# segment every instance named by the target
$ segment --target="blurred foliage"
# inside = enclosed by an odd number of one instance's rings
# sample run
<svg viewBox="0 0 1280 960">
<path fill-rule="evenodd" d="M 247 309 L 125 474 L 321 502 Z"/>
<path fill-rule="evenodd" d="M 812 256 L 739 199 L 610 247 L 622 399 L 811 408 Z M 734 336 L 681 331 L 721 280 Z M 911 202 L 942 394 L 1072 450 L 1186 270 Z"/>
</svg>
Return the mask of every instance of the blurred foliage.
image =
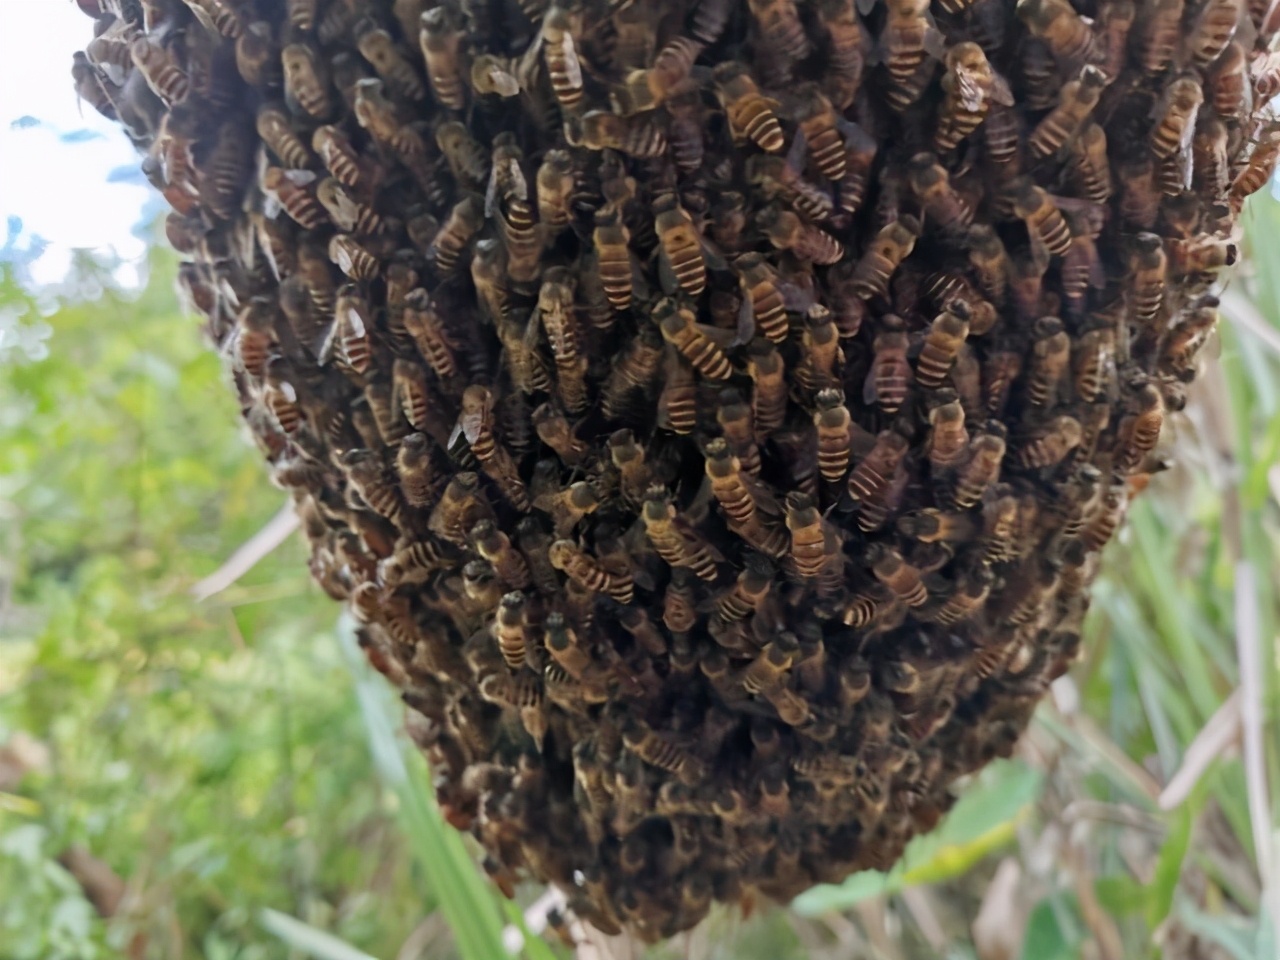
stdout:
<svg viewBox="0 0 1280 960">
<path fill-rule="evenodd" d="M 395 702 L 335 629 L 336 608 L 307 582 L 302 545 L 291 539 L 221 594 L 198 604 L 189 589 L 268 522 L 283 504 L 241 428 L 220 362 L 175 304 L 171 256 L 155 252 L 145 290 L 120 292 L 106 267 L 83 257 L 63 288 L 31 292 L 22 281 L 22 258 L 11 236 L 0 259 L 0 329 L 27 329 L 25 348 L 0 354 L 0 960 L 83 958 L 467 957 L 493 960 L 502 953 L 503 916 L 456 834 L 442 828 L 421 763 L 394 734 Z M 752 958 L 828 957 L 953 958 L 1195 957 L 1273 960 L 1276 932 L 1259 920 L 1268 897 L 1257 858 L 1275 849 L 1277 748 L 1277 545 L 1280 427 L 1280 248 L 1260 244 L 1229 290 L 1221 351 L 1170 432 L 1179 465 L 1151 483 L 1120 542 L 1108 551 L 1083 659 L 1042 712 L 1015 760 L 983 773 L 936 835 L 918 840 L 901 868 L 814 890 L 788 910 L 723 911 L 696 933 L 652 951 L 653 957 Z M 1264 715 L 1262 762 L 1241 763 L 1238 730 L 1169 811 L 1156 800 L 1208 723 L 1240 686 L 1239 649 L 1254 657 Z M 1280 203 L 1254 201 L 1247 219 L 1255 237 L 1280 235 Z M 88 863 L 98 865 L 117 900 L 107 919 Z M 1006 951 L 980 928 L 989 911 L 1012 937 Z M 1254 646 L 1238 644 L 1241 610 Z M 547 957 L 539 941 L 524 956 Z"/>
</svg>

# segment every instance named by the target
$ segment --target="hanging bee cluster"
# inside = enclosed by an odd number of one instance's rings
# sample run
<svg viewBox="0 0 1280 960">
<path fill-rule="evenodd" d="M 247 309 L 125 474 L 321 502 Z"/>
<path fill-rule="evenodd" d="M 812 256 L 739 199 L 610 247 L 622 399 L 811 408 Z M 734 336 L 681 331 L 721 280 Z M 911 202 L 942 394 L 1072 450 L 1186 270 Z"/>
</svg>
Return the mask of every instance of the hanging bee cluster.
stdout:
<svg viewBox="0 0 1280 960">
<path fill-rule="evenodd" d="M 1011 750 L 1043 692 L 1074 658 L 1099 554 L 1157 463 L 1154 451 L 1166 412 L 1179 409 L 1215 317 L 1214 273 L 1236 260 L 1236 214 L 1276 165 L 1280 128 L 1261 108 L 1280 88 L 1280 56 L 1269 51 L 1279 16 L 1262 0 L 883 0 L 393 0 L 78 0 L 98 26 L 73 68 L 79 96 L 123 125 L 145 153 L 144 170 L 171 205 L 166 235 L 184 255 L 180 284 L 231 364 L 246 420 L 305 521 L 316 581 L 355 610 L 368 659 L 400 688 L 449 821 L 479 838 L 500 885 L 527 874 L 563 886 L 575 911 L 601 928 L 659 938 L 697 924 L 714 900 L 788 899 L 812 884 L 892 864 L 909 838 L 939 821 L 956 780 Z"/>
</svg>

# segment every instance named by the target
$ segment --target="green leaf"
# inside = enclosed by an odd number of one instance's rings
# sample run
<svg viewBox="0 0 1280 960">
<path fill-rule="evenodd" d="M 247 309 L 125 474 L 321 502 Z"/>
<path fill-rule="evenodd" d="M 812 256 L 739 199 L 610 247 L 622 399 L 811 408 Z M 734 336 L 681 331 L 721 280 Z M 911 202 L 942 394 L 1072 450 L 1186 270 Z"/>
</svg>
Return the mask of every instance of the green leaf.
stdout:
<svg viewBox="0 0 1280 960">
<path fill-rule="evenodd" d="M 894 874 L 886 874 L 878 871 L 870 870 L 853 874 L 842 883 L 837 885 L 826 884 L 816 886 L 795 898 L 790 907 L 802 916 L 815 916 L 831 912 L 839 912 L 866 900 L 897 891 L 900 887 Z"/>
<path fill-rule="evenodd" d="M 1147 920 L 1149 927 L 1154 930 L 1165 918 L 1171 909 L 1191 836 L 1193 819 L 1192 804 L 1183 805 L 1170 816 L 1171 828 L 1163 843 L 1151 883 Z"/>
<path fill-rule="evenodd" d="M 332 934 L 285 914 L 269 908 L 263 908 L 258 915 L 262 926 L 294 950 L 300 951 L 317 960 L 378 960 L 371 955 L 359 950 Z"/>
<path fill-rule="evenodd" d="M 1035 906 L 1029 917 L 1023 941 L 1022 960 L 1072 960 L 1076 957 L 1075 946 L 1061 928 L 1058 913 L 1050 899 L 1045 899 Z"/>
<path fill-rule="evenodd" d="M 522 955 L 529 960 L 558 960 L 556 953 L 543 938 L 531 932 L 526 925 L 523 909 L 515 902 L 504 898 L 502 908 L 511 924 L 519 931 L 523 940 Z"/>
</svg>

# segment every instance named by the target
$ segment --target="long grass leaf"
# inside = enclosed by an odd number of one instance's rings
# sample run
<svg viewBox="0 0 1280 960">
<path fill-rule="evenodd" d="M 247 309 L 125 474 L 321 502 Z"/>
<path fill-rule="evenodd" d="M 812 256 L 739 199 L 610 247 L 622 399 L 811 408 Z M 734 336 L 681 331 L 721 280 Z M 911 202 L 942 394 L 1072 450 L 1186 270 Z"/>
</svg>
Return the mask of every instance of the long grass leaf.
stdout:
<svg viewBox="0 0 1280 960">
<path fill-rule="evenodd" d="M 292 949 L 303 953 L 317 960 L 376 960 L 378 959 L 354 947 L 345 941 L 329 933 L 281 912 L 264 907 L 259 913 L 259 920 L 262 926 Z"/>
</svg>

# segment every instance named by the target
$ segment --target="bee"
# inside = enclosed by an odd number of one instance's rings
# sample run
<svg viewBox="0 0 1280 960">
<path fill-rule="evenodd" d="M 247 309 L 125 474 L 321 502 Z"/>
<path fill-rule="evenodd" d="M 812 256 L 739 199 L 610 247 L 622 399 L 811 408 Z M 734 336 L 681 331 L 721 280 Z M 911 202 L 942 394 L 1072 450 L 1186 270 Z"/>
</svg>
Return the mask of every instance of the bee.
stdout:
<svg viewBox="0 0 1280 960">
<path fill-rule="evenodd" d="M 700 236 L 690 216 L 681 206 L 674 193 L 666 193 L 656 198 L 653 203 L 655 214 L 655 228 L 660 246 L 661 266 L 690 297 L 698 298 L 704 290 L 706 285 L 706 264 L 703 258 Z"/>
<path fill-rule="evenodd" d="M 929 595 L 920 571 L 905 560 L 900 551 L 894 547 L 881 543 L 877 543 L 868 548 L 872 572 L 878 581 L 892 593 L 894 597 L 909 607 L 918 608 L 928 603 Z"/>
<path fill-rule="evenodd" d="M 885 225 L 869 243 L 866 250 L 854 268 L 851 280 L 852 289 L 865 299 L 887 296 L 889 281 L 902 262 L 910 255 L 921 232 L 920 222 L 909 216 L 904 216 Z"/>
<path fill-rule="evenodd" d="M 353 285 L 346 285 L 338 291 L 334 308 L 334 321 L 329 334 L 320 352 L 320 363 L 325 363 L 334 358 L 358 376 L 365 375 L 373 360 L 374 346 L 372 336 L 372 311 L 370 306 Z"/>
<path fill-rule="evenodd" d="M 1190 74 L 1175 78 L 1165 89 L 1155 112 L 1156 119 L 1150 137 L 1150 148 L 1155 157 L 1168 160 L 1188 149 L 1194 135 L 1196 115 L 1203 101 L 1203 88 L 1198 79 Z"/>
<path fill-rule="evenodd" d="M 889 104 L 896 111 L 903 112 L 920 98 L 933 73 L 932 56 L 941 56 L 941 39 L 928 14 L 929 0 L 886 0 L 887 13 L 880 35 L 880 50 L 890 79 Z"/>
<path fill-rule="evenodd" d="M 480 144 L 460 121 L 449 120 L 437 125 L 435 136 L 436 142 L 456 181 L 466 189 L 481 190 L 490 180 L 489 156 Z"/>
<path fill-rule="evenodd" d="M 517 510 L 527 511 L 531 505 L 515 464 L 505 446 L 499 443 L 494 432 L 493 410 L 494 398 L 489 388 L 474 383 L 464 390 L 461 399 L 461 411 L 448 445 L 451 449 L 463 437 L 484 470 L 502 489 L 504 494 Z"/>
<path fill-rule="evenodd" d="M 1138 65 L 1147 76 L 1155 76 L 1161 73 L 1169 66 L 1177 51 L 1182 34 L 1181 25 L 1184 9 L 1184 0 L 1145 0 L 1141 14 L 1135 24 L 1137 59 Z"/>
<path fill-rule="evenodd" d="M 364 190 L 367 186 L 366 179 L 358 152 L 340 127 L 332 125 L 322 125 L 315 130 L 312 136 L 311 146 L 333 178 L 346 187 L 357 190 Z"/>
<path fill-rule="evenodd" d="M 429 439 L 424 433 L 411 433 L 402 439 L 397 455 L 396 465 L 402 494 L 409 505 L 415 507 L 428 507 L 434 499 L 437 485 L 433 466 Z"/>
<path fill-rule="evenodd" d="M 572 158 L 568 152 L 560 149 L 547 150 L 538 169 L 535 182 L 537 198 L 538 220 L 544 227 L 557 230 L 568 225 L 571 217 L 570 202 L 576 187 L 576 180 Z"/>
<path fill-rule="evenodd" d="M 1112 196 L 1113 189 L 1110 162 L 1107 152 L 1106 136 L 1101 126 L 1089 122 L 1070 144 L 1069 161 L 1070 178 L 1083 199 L 1096 203 L 1104 203 Z"/>
<path fill-rule="evenodd" d="M 466 86 L 464 82 L 464 61 L 462 51 L 463 36 L 448 6 L 438 6 L 421 13 L 418 36 L 431 93 L 438 104 L 446 110 L 461 111 L 466 107 Z"/>
<path fill-rule="evenodd" d="M 448 483 L 428 518 L 428 529 L 437 536 L 459 547 L 467 547 L 467 534 L 480 519 L 492 518 L 493 512 L 481 488 L 478 475 L 469 470 L 455 475 Z"/>
<path fill-rule="evenodd" d="M 650 68 L 632 71 L 626 75 L 622 87 L 614 92 L 614 111 L 625 116 L 654 109 L 663 105 L 674 92 L 684 87 L 696 60 L 703 48 L 703 43 L 689 37 L 676 36 L 659 51 Z"/>
<path fill-rule="evenodd" d="M 1073 384 L 1076 395 L 1087 403 L 1094 403 L 1110 397 L 1114 392 L 1117 378 L 1116 363 L 1115 330 L 1109 325 L 1102 325 L 1086 331 L 1077 337 L 1072 355 L 1073 375 Z"/>
<path fill-rule="evenodd" d="M 1106 76 L 1109 84 L 1119 78 L 1124 65 L 1130 32 L 1137 16 L 1136 4 L 1131 0 L 1112 0 L 1102 6 L 1097 17 L 1097 56 L 1095 62 Z"/>
<path fill-rule="evenodd" d="M 622 604 L 631 604 L 634 598 L 634 581 L 630 571 L 611 570 L 601 561 L 591 556 L 569 540 L 561 539 L 551 545 L 549 555 L 551 565 L 588 590 L 605 593 Z"/>
<path fill-rule="evenodd" d="M 983 294 L 999 305 L 1005 300 L 1012 267 L 1008 253 L 998 234 L 988 224 L 970 226 L 967 235 L 967 245 L 968 258 Z"/>
<path fill-rule="evenodd" d="M 1022 0 L 1017 7 L 1017 15 L 1022 19 L 1031 35 L 1044 42 L 1052 53 L 1055 60 L 1069 71 L 1074 72 L 1096 56 L 1096 38 L 1092 30 L 1067 0 Z"/>
<path fill-rule="evenodd" d="M 816 303 L 807 310 L 801 338 L 801 360 L 794 372 L 797 385 L 806 391 L 816 391 L 835 381 L 838 375 L 838 367 L 844 362 L 843 351 L 840 345 L 839 332 L 828 309 Z"/>
<path fill-rule="evenodd" d="M 547 335 L 558 372 L 557 391 L 564 406 L 570 413 L 581 413 L 587 408 L 587 399 L 585 378 L 587 361 L 578 351 L 578 338 L 573 301 L 572 277 L 564 268 L 554 268 L 546 273 L 539 295 L 538 315 Z"/>
<path fill-rule="evenodd" d="M 780 685 L 794 664 L 799 654 L 799 643 L 794 634 L 783 632 L 767 644 L 751 662 L 743 669 L 741 676 L 742 687 L 753 696 Z"/>
<path fill-rule="evenodd" d="M 646 492 L 641 515 L 644 530 L 651 544 L 662 559 L 675 568 L 687 568 L 702 579 L 710 581 L 717 578 L 716 562 L 720 559 L 718 552 L 698 534 L 685 518 L 679 514 L 666 488 L 656 484 Z"/>
<path fill-rule="evenodd" d="M 1058 106 L 1042 119 L 1028 138 L 1028 146 L 1033 156 L 1042 159 L 1055 154 L 1076 137 L 1090 117 L 1109 81 L 1107 76 L 1097 67 L 1090 65 L 1084 67 L 1078 78 L 1064 85 L 1060 93 Z"/>
<path fill-rule="evenodd" d="M 329 71 L 326 62 L 312 46 L 306 43 L 294 42 L 282 47 L 281 58 L 284 75 L 284 88 L 286 103 L 292 111 L 304 113 L 322 122 L 333 113 L 334 108 Z"/>
<path fill-rule="evenodd" d="M 557 489 L 535 496 L 534 504 L 537 508 L 551 516 L 558 537 L 566 537 L 575 529 L 583 518 L 597 510 L 601 500 L 592 485 L 585 481 L 578 481 L 563 489 Z"/>
<path fill-rule="evenodd" d="M 746 619 L 762 608 L 772 589 L 774 573 L 772 566 L 765 561 L 749 557 L 744 568 L 733 585 L 716 597 L 714 604 L 717 618 L 725 623 L 733 623 Z"/>
<path fill-rule="evenodd" d="M 168 105 L 173 105 L 185 99 L 190 89 L 190 77 L 182 70 L 173 54 L 158 42 L 144 34 L 138 34 L 129 42 L 129 52 L 134 66 L 154 93 Z"/>
<path fill-rule="evenodd" d="M 533 410 L 531 417 L 538 438 L 555 452 L 562 462 L 569 466 L 574 467 L 582 465 L 591 449 L 590 445 L 579 439 L 563 413 L 551 403 L 543 403 Z"/>
<path fill-rule="evenodd" d="M 754 407 L 743 401 L 741 394 L 733 388 L 728 388 L 720 392 L 716 413 L 716 421 L 724 437 L 729 443 L 734 455 L 739 458 L 743 469 L 753 476 L 759 475 L 761 468 L 761 457 L 757 441 Z"/>
<path fill-rule="evenodd" d="M 800 20 L 795 0 L 749 0 L 749 10 L 758 27 L 761 41 L 771 53 L 781 57 L 788 65 L 806 59 L 812 51 L 808 37 Z"/>
<path fill-rule="evenodd" d="M 575 41 L 574 14 L 567 8 L 556 3 L 551 6 L 543 17 L 541 32 L 542 53 L 553 91 L 562 107 L 568 111 L 573 111 L 581 104 L 584 94 L 582 69 Z"/>
<path fill-rule="evenodd" d="M 835 388 L 826 388 L 818 392 L 815 398 L 815 411 L 813 416 L 817 437 L 819 470 L 824 480 L 836 484 L 843 480 L 849 468 L 854 425 L 849 411 L 845 404 L 844 392 Z"/>
<path fill-rule="evenodd" d="M 724 380 L 731 376 L 735 369 L 725 353 L 723 344 L 727 345 L 726 336 L 732 336 L 730 332 L 696 322 L 696 313 L 670 298 L 665 298 L 653 308 L 652 315 L 664 339 L 674 347 L 705 377 L 712 380 Z"/>
<path fill-rule="evenodd" d="M 251 146 L 248 131 L 237 122 L 229 121 L 220 127 L 202 167 L 199 191 L 201 202 L 208 211 L 221 220 L 231 220 L 239 213 L 246 187 L 251 175 Z M 311 176 L 305 171 L 288 171 L 289 175 L 305 181 Z M 308 192 L 304 191 L 309 204 L 315 204 Z"/>
<path fill-rule="evenodd" d="M 1163 242 L 1158 235 L 1143 232 L 1135 238 L 1129 261 L 1130 277 L 1127 292 L 1127 297 L 1132 315 L 1142 329 L 1154 330 L 1163 308 L 1168 261 Z"/>
<path fill-rule="evenodd" d="M 1042 242 L 1051 255 L 1064 256 L 1071 245 L 1071 233 L 1064 215 L 1047 193 L 1029 179 L 1024 179 L 1014 189 L 1014 214 L 1026 223 L 1028 231 Z"/>
<path fill-rule="evenodd" d="M 815 85 L 805 85 L 799 94 L 799 107 L 795 118 L 808 150 L 819 170 L 831 181 L 839 181 L 845 176 L 847 168 L 846 147 L 838 127 L 839 119 L 831 103 Z"/>
<path fill-rule="evenodd" d="M 956 301 L 935 318 L 926 335 L 917 361 L 916 380 L 923 388 L 932 390 L 939 387 L 948 374 L 955 359 L 969 334 L 968 310 L 961 301 Z"/>
<path fill-rule="evenodd" d="M 738 273 L 743 293 L 750 301 L 757 330 L 774 343 L 781 343 L 786 340 L 789 330 L 785 302 L 777 284 L 777 274 L 761 254 L 749 253 L 741 256 L 734 265 Z"/>
<path fill-rule="evenodd" d="M 1216 327 L 1218 319 L 1216 298 L 1205 298 L 1186 314 L 1171 328 L 1161 347 L 1158 366 L 1177 375 L 1192 369 L 1196 355 Z"/>
<path fill-rule="evenodd" d="M 865 51 L 867 40 L 853 0 L 820 0 L 816 5 L 818 18 L 827 33 L 827 50 L 826 71 L 823 79 L 824 89 L 837 110 L 844 111 L 852 104 L 860 87 L 866 60 Z"/>
<path fill-rule="evenodd" d="M 965 511 L 980 502 L 987 489 L 998 479 L 1006 450 L 1006 441 L 1000 432 L 987 432 L 979 435 L 971 442 L 964 464 L 958 468 L 950 498 L 952 507 Z"/>
<path fill-rule="evenodd" d="M 1024 438 L 1019 454 L 1019 462 L 1025 467 L 1036 469 L 1052 468 L 1062 462 L 1072 450 L 1079 446 L 1083 437 L 1083 428 L 1079 420 L 1068 415 L 1060 415 Z"/>
<path fill-rule="evenodd" d="M 416 69 L 386 30 L 366 24 L 366 29 L 357 28 L 356 46 L 359 52 L 393 93 L 412 101 L 420 101 L 426 99 L 427 91 Z"/>
<path fill-rule="evenodd" d="M 515 548 L 506 534 L 497 528 L 491 520 L 485 519 L 478 522 L 470 531 L 471 544 L 477 554 L 491 565 L 498 579 L 513 590 L 527 590 L 531 584 L 529 569 L 523 557 Z"/>
<path fill-rule="evenodd" d="M 110 120 L 117 120 L 118 116 L 112 97 L 108 92 L 107 83 L 84 52 L 76 51 L 73 56 L 72 74 L 78 101 L 87 102 L 100 114 Z"/>
<path fill-rule="evenodd" d="M 934 508 L 926 508 L 906 515 L 899 519 L 897 525 L 900 532 L 907 536 L 925 543 L 947 543 L 960 544 L 969 542 L 976 538 L 978 531 L 976 523 L 970 513 L 950 513 Z"/>
<path fill-rule="evenodd" d="M 776 113 L 778 102 L 763 95 L 757 87 L 746 66 L 738 62 L 725 62 L 715 68 L 716 90 L 734 138 L 740 141 L 748 137 L 767 153 L 781 153 L 785 145 L 785 139 Z"/>
<path fill-rule="evenodd" d="M 286 167 L 296 169 L 304 169 L 312 167 L 314 163 L 313 156 L 303 141 L 294 131 L 285 111 L 275 104 L 265 103 L 259 109 L 256 116 L 256 129 L 259 136 L 267 146 Z"/>
<path fill-rule="evenodd" d="M 873 358 L 864 387 L 864 403 L 878 403 L 883 413 L 890 417 L 900 410 L 910 391 L 913 375 L 907 356 L 909 337 L 900 318 L 890 314 L 880 318 L 880 330 L 873 341 Z"/>
<path fill-rule="evenodd" d="M 637 393 L 649 394 L 662 365 L 665 353 L 662 337 L 653 326 L 643 325 L 624 353 L 615 358 L 612 369 L 602 391 L 602 410 L 607 418 L 615 420 L 625 416 L 630 408 L 628 404 Z"/>
<path fill-rule="evenodd" d="M 709 441 L 706 448 L 705 469 L 713 495 L 720 504 L 731 528 L 744 539 L 762 552 L 771 556 L 781 556 L 786 550 L 785 532 L 779 527 L 769 525 L 760 518 L 765 510 L 776 515 L 777 507 L 761 485 L 743 472 L 738 458 L 732 454 L 729 443 L 722 437 Z"/>
<path fill-rule="evenodd" d="M 600 274 L 606 295 L 614 310 L 623 311 L 629 307 L 632 299 L 634 265 L 631 257 L 629 232 L 617 210 L 607 210 L 597 213 L 594 235 L 594 244 L 597 254 Z"/>
<path fill-rule="evenodd" d="M 360 282 L 370 281 L 380 276 L 382 271 L 382 263 L 355 238 L 348 234 L 335 234 L 330 240 L 328 248 L 330 260 L 350 279 Z"/>
<path fill-rule="evenodd" d="M 926 446 L 928 458 L 935 476 L 960 466 L 967 452 L 970 438 L 965 425 L 965 411 L 958 398 L 953 398 L 932 408 L 928 416 L 930 431 Z"/>
<path fill-rule="evenodd" d="M 680 782 L 693 787 L 703 780 L 707 773 L 706 765 L 693 754 L 679 747 L 650 728 L 634 717 L 630 717 L 623 729 L 623 741 L 627 749 L 646 763 L 670 773 Z"/>
<path fill-rule="evenodd" d="M 419 288 L 410 292 L 406 298 L 403 319 L 406 330 L 415 343 L 419 352 L 439 378 L 446 383 L 454 379 L 459 373 L 456 353 L 458 345 L 449 333 L 425 289 Z"/>
<path fill-rule="evenodd" d="M 581 117 L 581 145 L 593 151 L 614 150 L 639 159 L 651 159 L 659 157 L 667 152 L 669 144 L 662 126 L 649 116 L 625 118 L 613 113 L 601 110 L 591 110 Z"/>
<path fill-rule="evenodd" d="M 1009 107 L 1013 106 L 1013 97 L 1006 81 L 995 72 L 981 46 L 971 41 L 963 41 L 947 49 L 943 62 L 946 72 L 942 80 L 943 98 L 939 111 L 933 145 L 938 153 L 949 153 L 981 126 L 990 111 L 993 102 Z"/>
<path fill-rule="evenodd" d="M 1109 542 L 1122 521 L 1127 510 L 1129 497 L 1127 484 L 1121 480 L 1111 485 L 1103 496 L 1101 503 L 1080 534 L 1080 539 L 1090 551 L 1099 550 Z"/>
<path fill-rule="evenodd" d="M 692 434 L 697 424 L 698 415 L 697 402 L 697 376 L 692 366 L 679 351 L 668 345 L 664 362 L 664 378 L 663 387 L 658 399 L 658 424 L 676 434 L 686 436 Z"/>
<path fill-rule="evenodd" d="M 811 498 L 802 492 L 794 491 L 787 495 L 785 521 L 790 537 L 790 557 L 799 576 L 805 579 L 812 579 L 819 576 L 838 551 L 838 536 L 823 518 Z"/>
<path fill-rule="evenodd" d="M 1054 406 L 1070 362 L 1072 341 L 1057 317 L 1044 317 L 1037 322 L 1033 332 L 1034 342 L 1032 348 L 1027 384 L 1027 398 L 1031 405 L 1038 406 Z"/>
<path fill-rule="evenodd" d="M 773 155 L 754 155 L 747 159 L 747 177 L 750 184 L 761 186 L 761 191 L 766 197 L 779 198 L 810 219 L 820 221 L 830 220 L 834 208 L 834 201 L 828 188 L 819 187 L 804 178 L 790 155 L 786 159 Z M 804 146 L 803 139 L 798 138 L 795 143 Z"/>
<path fill-rule="evenodd" d="M 463 263 L 463 258 L 477 235 L 483 227 L 485 221 L 482 201 L 476 195 L 468 194 L 455 203 L 444 223 L 428 247 L 427 257 L 442 275 L 449 275 L 458 272 Z"/>
<path fill-rule="evenodd" d="M 528 607 L 525 595 L 518 590 L 502 595 L 492 626 L 493 635 L 507 667 L 512 671 L 518 671 L 525 665 L 527 653 Z"/>
<path fill-rule="evenodd" d="M 1200 7 L 1184 39 L 1184 57 L 1193 67 L 1202 70 L 1215 61 L 1234 37 L 1244 6 L 1243 0 L 1209 0 Z"/>
<path fill-rule="evenodd" d="M 368 449 L 355 448 L 345 451 L 339 458 L 339 464 L 353 490 L 365 504 L 376 513 L 394 523 L 398 523 L 403 508 L 398 487 L 389 477 L 380 455 Z"/>
<path fill-rule="evenodd" d="M 1208 196 L 1221 196 L 1227 194 L 1230 188 L 1231 178 L 1229 151 L 1229 135 L 1225 124 L 1215 117 L 1210 117 L 1197 126 L 1192 143 L 1193 171 L 1192 182 L 1197 191 Z"/>
<path fill-rule="evenodd" d="M 1280 128 L 1272 128 L 1266 130 L 1260 139 L 1256 142 L 1245 166 L 1233 181 L 1229 196 L 1232 211 L 1237 213 L 1242 209 L 1244 201 L 1259 190 L 1270 180 L 1275 170 L 1277 159 L 1280 155 Z"/>
<path fill-rule="evenodd" d="M 857 505 L 860 513 L 859 524 L 874 521 L 897 472 L 910 448 L 910 442 L 895 430 L 885 430 L 876 436 L 874 444 L 849 474 L 848 481 L 849 495 Z"/>
<path fill-rule="evenodd" d="M 911 158 L 908 165 L 908 181 L 913 192 L 921 203 L 927 218 L 933 219 L 943 234 L 954 234 L 963 232 L 973 220 L 973 210 L 954 188 L 946 170 L 932 153 L 920 153 Z"/>
<path fill-rule="evenodd" d="M 352 111 L 359 126 L 367 131 L 375 142 L 388 149 L 413 173 L 421 184 L 432 180 L 433 173 L 424 164 L 428 149 L 427 142 L 417 128 L 404 122 L 393 102 L 387 98 L 383 82 L 376 78 L 361 78 L 353 86 Z"/>
<path fill-rule="evenodd" d="M 785 365 L 781 355 L 774 345 L 766 340 L 758 339 L 752 343 L 747 355 L 747 372 L 754 384 L 750 406 L 750 413 L 756 436 L 759 442 L 782 426 L 786 416 L 788 398 Z"/>
<path fill-rule="evenodd" d="M 1161 390 L 1154 384 L 1149 383 L 1140 390 L 1135 401 L 1136 411 L 1122 421 L 1119 429 L 1121 438 L 1115 465 L 1117 472 L 1121 474 L 1135 473 L 1155 447 L 1163 425 L 1165 410 Z"/>
</svg>

